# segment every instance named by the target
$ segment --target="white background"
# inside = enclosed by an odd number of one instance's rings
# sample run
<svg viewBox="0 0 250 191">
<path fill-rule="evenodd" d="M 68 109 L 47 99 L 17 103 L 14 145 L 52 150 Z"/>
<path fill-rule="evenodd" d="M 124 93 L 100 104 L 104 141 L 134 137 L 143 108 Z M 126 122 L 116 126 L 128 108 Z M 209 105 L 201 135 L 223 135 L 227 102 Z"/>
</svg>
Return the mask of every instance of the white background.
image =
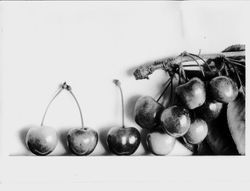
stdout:
<svg viewBox="0 0 250 191">
<path fill-rule="evenodd" d="M 140 65 L 167 56 L 178 55 L 183 51 L 209 53 L 218 52 L 230 45 L 237 43 L 247 44 L 249 40 L 249 31 L 248 23 L 250 3 L 209 2 L 205 3 L 193 2 L 152 2 L 145 2 L 0 2 L 0 21 L 1 31 L 0 35 L 1 87 L 1 153 L 3 161 L 3 181 L 74 181 L 72 182 L 111 180 L 161 181 L 165 180 L 176 181 L 180 176 L 187 181 L 192 180 L 193 176 L 201 175 L 212 180 L 231 181 L 235 176 L 243 182 L 249 180 L 247 173 L 249 169 L 246 164 L 249 160 L 248 156 L 244 157 L 157 157 L 116 157 L 112 156 L 100 157 L 70 157 L 61 140 L 52 155 L 64 155 L 60 157 L 24 157 L 30 154 L 23 142 L 24 135 L 31 125 L 39 125 L 46 105 L 60 83 L 66 81 L 71 85 L 82 107 L 84 120 L 86 125 L 104 133 L 111 127 L 120 125 L 121 117 L 119 92 L 112 82 L 115 77 L 121 80 L 125 96 L 126 114 L 126 126 L 134 126 L 140 129 L 133 120 L 133 105 L 136 99 L 141 95 L 157 96 L 166 79 L 165 72 L 157 71 L 147 80 L 136 81 L 132 75 L 133 70 Z M 60 135 L 66 132 L 70 127 L 80 127 L 80 118 L 75 104 L 69 94 L 65 92 L 60 95 L 49 111 L 45 123 L 56 128 Z M 171 155 L 186 155 L 190 154 L 178 143 Z M 100 141 L 92 155 L 107 155 L 103 146 Z M 142 145 L 134 155 L 145 155 Z"/>
</svg>

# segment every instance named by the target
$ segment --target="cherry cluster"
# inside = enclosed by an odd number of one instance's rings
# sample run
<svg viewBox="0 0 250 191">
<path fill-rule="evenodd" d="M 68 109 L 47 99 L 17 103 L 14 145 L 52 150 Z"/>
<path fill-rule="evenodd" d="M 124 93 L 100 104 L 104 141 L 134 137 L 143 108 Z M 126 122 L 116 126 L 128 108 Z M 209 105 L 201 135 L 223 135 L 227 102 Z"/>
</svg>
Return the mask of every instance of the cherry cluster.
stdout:
<svg viewBox="0 0 250 191">
<path fill-rule="evenodd" d="M 216 61 L 215 67 L 213 67 L 214 62 L 207 62 L 197 55 L 196 55 L 185 52 L 179 56 L 185 56 L 196 62 L 198 70 L 192 71 L 187 74 L 188 70 L 183 67 L 195 67 L 192 65 L 183 66 L 182 63 L 175 65 L 169 65 L 173 68 L 167 67 L 169 68 L 164 67 L 170 76 L 166 86 L 159 98 L 156 100 L 149 96 L 143 96 L 138 99 L 135 105 L 135 120 L 139 126 L 149 131 L 146 140 L 149 151 L 156 155 L 166 155 L 170 153 L 174 147 L 177 139 L 191 150 L 194 146 L 199 144 L 205 139 L 208 134 L 209 130 L 208 124 L 219 116 L 224 105 L 226 105 L 232 102 L 237 98 L 238 94 L 244 94 L 244 88 L 238 72 L 235 67 L 236 64 L 245 67 L 236 61 L 224 58 Z M 165 100 L 161 103 L 160 101 L 166 93 L 170 85 L 170 95 L 164 99 L 168 99 L 167 103 L 164 107 Z M 203 65 L 194 58 L 195 57 L 203 61 Z M 174 79 L 178 81 L 176 86 L 174 86 Z"/>
</svg>

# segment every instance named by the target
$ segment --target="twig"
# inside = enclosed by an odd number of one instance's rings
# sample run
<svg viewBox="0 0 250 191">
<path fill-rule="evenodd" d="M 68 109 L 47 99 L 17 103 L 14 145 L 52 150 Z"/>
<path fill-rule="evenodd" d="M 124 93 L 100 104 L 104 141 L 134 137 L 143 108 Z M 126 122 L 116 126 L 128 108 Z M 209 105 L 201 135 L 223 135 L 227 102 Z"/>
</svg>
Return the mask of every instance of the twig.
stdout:
<svg viewBox="0 0 250 191">
<path fill-rule="evenodd" d="M 184 56 L 180 55 L 179 56 L 173 57 L 168 57 L 164 59 L 157 61 L 149 65 L 143 65 L 139 67 L 134 71 L 134 75 L 136 79 L 136 80 L 141 79 L 149 79 L 149 75 L 153 74 L 153 72 L 159 69 L 162 69 L 166 71 L 170 70 L 170 71 L 174 70 L 172 69 L 178 67 L 181 63 L 194 61 L 193 59 L 188 56 Z M 198 57 L 202 58 L 205 61 L 223 57 L 228 58 L 228 57 L 232 58 L 237 57 L 245 57 L 245 51 L 236 51 L 232 52 L 224 52 L 212 54 L 203 54 Z"/>
</svg>

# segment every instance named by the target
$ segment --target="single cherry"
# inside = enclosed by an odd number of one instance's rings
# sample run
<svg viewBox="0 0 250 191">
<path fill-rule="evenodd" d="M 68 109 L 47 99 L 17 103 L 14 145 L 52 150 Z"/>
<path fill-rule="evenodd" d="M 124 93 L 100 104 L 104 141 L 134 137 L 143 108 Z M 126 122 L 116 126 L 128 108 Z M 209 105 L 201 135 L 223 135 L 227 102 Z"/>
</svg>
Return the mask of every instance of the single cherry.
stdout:
<svg viewBox="0 0 250 191">
<path fill-rule="evenodd" d="M 161 119 L 162 127 L 163 131 L 174 137 L 180 137 L 184 135 L 188 130 L 190 127 L 190 115 L 188 110 L 181 106 L 177 106 L 176 105 L 169 107 L 164 110 L 161 115 Z"/>
<path fill-rule="evenodd" d="M 107 137 L 107 143 L 109 148 L 111 152 L 117 155 L 130 155 L 134 153 L 137 149 L 139 146 L 141 138 L 140 135 L 139 131 L 134 127 L 125 127 L 124 120 L 124 107 L 123 94 L 120 82 L 119 80 L 114 80 L 115 85 L 116 84 L 120 91 L 121 96 L 122 108 L 122 126 L 120 127 L 114 127 L 109 130 Z"/>
<path fill-rule="evenodd" d="M 165 133 L 157 132 L 152 132 L 148 134 L 146 140 L 148 147 L 151 152 L 156 155 L 166 155 L 170 153 L 173 150 L 176 140 L 177 139 Z"/>
<path fill-rule="evenodd" d="M 81 120 L 81 128 L 74 128 L 69 130 L 67 136 L 67 144 L 71 152 L 76 155 L 81 156 L 88 155 L 93 152 L 98 142 L 98 134 L 94 129 L 86 127 L 84 125 L 82 113 L 79 102 L 78 101 L 76 97 L 72 91 L 71 87 L 65 83 L 64 85 L 66 90 L 68 90 L 74 99 L 76 103 L 80 114 Z"/>
<path fill-rule="evenodd" d="M 85 128 L 75 129 L 70 129 L 67 135 L 67 143 L 70 150 L 73 154 L 80 156 L 87 155 L 91 154 L 94 150 L 97 144 L 98 140 L 98 133 L 94 130 L 90 128 L 84 127 Z"/>
<path fill-rule="evenodd" d="M 208 133 L 208 126 L 206 122 L 204 120 L 200 119 L 195 119 L 191 124 L 189 129 L 185 135 L 184 136 L 187 142 L 191 144 L 197 144 L 203 141 L 207 135 Z"/>
<path fill-rule="evenodd" d="M 194 77 L 186 83 L 178 86 L 175 90 L 176 94 L 180 99 L 185 106 L 186 107 L 189 109 L 194 109 L 200 106 L 205 102 L 206 98 L 206 94 L 205 85 L 203 81 L 196 77 Z"/>
<path fill-rule="evenodd" d="M 51 127 L 47 126 L 41 126 L 37 127 L 34 127 L 30 128 L 26 136 L 26 144 L 30 151 L 36 155 L 44 156 L 50 154 L 55 148 L 57 144 L 58 140 L 57 134 L 55 129 Z"/>
<path fill-rule="evenodd" d="M 164 108 L 164 107 L 151 97 L 149 96 L 142 96 L 144 97 L 140 97 L 136 102 L 134 111 L 135 115 L 135 120 L 138 125 L 140 125 L 140 127 L 147 129 L 153 129 L 159 125 L 160 121 L 160 115 Z"/>
<path fill-rule="evenodd" d="M 63 88 L 63 86 L 60 86 L 60 87 L 47 106 L 40 126 L 35 126 L 30 128 L 27 133 L 26 136 L 25 140 L 26 144 L 29 149 L 33 154 L 38 155 L 44 156 L 50 154 L 55 148 L 58 142 L 58 137 L 56 131 L 53 127 L 45 126 L 44 127 L 44 123 L 45 117 L 50 106 L 57 96 L 62 92 Z"/>
<path fill-rule="evenodd" d="M 233 80 L 228 77 L 224 76 L 219 76 L 214 78 L 210 81 L 210 85 L 209 89 L 212 95 L 212 96 L 216 101 L 224 103 L 228 103 L 234 101 L 237 96 L 239 91 L 237 85 Z"/>
</svg>

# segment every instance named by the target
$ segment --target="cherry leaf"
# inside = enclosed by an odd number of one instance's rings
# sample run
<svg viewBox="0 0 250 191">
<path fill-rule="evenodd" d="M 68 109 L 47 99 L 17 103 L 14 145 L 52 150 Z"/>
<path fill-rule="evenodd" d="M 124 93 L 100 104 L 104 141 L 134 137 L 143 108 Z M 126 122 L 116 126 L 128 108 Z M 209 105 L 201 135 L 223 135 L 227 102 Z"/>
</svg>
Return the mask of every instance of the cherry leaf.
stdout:
<svg viewBox="0 0 250 191">
<path fill-rule="evenodd" d="M 227 116 L 228 126 L 232 137 L 236 145 L 238 152 L 243 155 L 245 154 L 245 95 L 241 92 L 239 92 L 238 97 L 232 102 L 228 104 L 227 112 Z"/>
<path fill-rule="evenodd" d="M 241 51 L 245 51 L 245 45 L 241 44 L 235 44 L 237 45 L 232 45 L 223 50 L 222 52 L 232 52 Z"/>
</svg>

